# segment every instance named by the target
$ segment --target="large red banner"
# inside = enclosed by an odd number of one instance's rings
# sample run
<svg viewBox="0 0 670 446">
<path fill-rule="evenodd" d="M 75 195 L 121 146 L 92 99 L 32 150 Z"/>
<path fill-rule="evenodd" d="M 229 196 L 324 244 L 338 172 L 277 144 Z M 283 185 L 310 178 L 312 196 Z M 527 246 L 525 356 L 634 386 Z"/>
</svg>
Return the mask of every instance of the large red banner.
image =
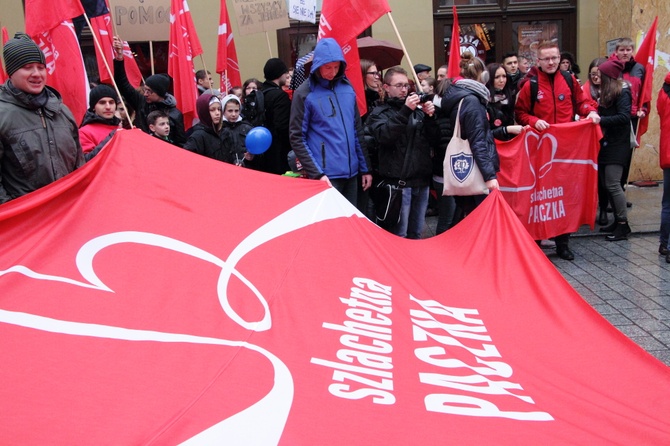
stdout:
<svg viewBox="0 0 670 446">
<path fill-rule="evenodd" d="M 588 120 L 564 124 L 553 124 L 541 134 L 530 128 L 508 142 L 496 141 L 501 166 L 498 176 L 500 188 L 505 198 L 533 238 L 539 240 L 577 231 L 581 225 L 588 224 L 593 228 L 597 203 L 597 178 L 599 143 L 602 134 L 599 126 Z"/>
<path fill-rule="evenodd" d="M 333 189 L 322 182 L 269 175 L 217 162 L 171 146 L 138 130 L 120 130 L 98 156 L 76 172 L 36 192 L 0 206 L 0 353 L 6 360 L 0 370 L 0 437 L 14 444 L 220 444 L 233 445 L 510 444 L 665 444 L 670 436 L 670 369 L 641 349 L 599 315 L 569 285 L 536 246 L 498 191 L 494 193 L 461 224 L 434 239 L 419 241 L 398 238 L 371 223 Z"/>
</svg>

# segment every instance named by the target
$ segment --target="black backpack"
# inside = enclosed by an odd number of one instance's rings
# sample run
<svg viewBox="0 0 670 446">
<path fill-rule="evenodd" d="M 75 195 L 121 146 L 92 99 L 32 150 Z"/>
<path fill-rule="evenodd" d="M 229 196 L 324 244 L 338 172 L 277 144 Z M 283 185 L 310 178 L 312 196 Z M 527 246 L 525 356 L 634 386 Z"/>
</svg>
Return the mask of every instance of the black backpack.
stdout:
<svg viewBox="0 0 670 446">
<path fill-rule="evenodd" d="M 260 126 L 264 126 L 265 122 L 265 112 L 264 95 L 261 90 L 254 90 L 244 98 L 243 104 L 243 118 L 254 127 Z"/>
<path fill-rule="evenodd" d="M 533 76 L 529 79 L 530 85 L 530 114 L 534 116 L 534 108 L 538 93 L 539 88 L 537 76 Z M 576 98 L 573 89 L 573 79 L 572 74 L 568 72 L 563 70 L 559 70 L 561 74 L 564 78 L 566 82 L 569 87 L 571 94 L 572 105 L 573 111 L 573 115 L 577 113 Z"/>
</svg>

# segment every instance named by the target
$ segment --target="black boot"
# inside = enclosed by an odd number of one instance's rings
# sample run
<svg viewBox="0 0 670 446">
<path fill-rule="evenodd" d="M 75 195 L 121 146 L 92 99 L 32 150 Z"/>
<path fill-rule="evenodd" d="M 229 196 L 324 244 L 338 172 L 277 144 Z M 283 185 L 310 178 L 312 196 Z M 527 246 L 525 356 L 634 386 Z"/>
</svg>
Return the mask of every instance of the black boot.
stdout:
<svg viewBox="0 0 670 446">
<path fill-rule="evenodd" d="M 598 230 L 601 232 L 607 233 L 611 233 L 615 230 L 617 226 L 617 223 L 616 218 L 612 223 L 607 226 L 602 227 Z"/>
<path fill-rule="evenodd" d="M 627 235 L 631 233 L 631 229 L 626 219 L 622 221 L 616 221 L 616 227 L 611 235 L 606 235 L 606 240 L 611 241 L 618 241 L 627 239 Z"/>
<path fill-rule="evenodd" d="M 608 218 L 607 213 L 605 208 L 601 208 L 599 212 L 598 223 L 599 225 L 604 226 L 608 224 Z"/>
<path fill-rule="evenodd" d="M 556 252 L 558 256 L 562 259 L 571 261 L 574 260 L 574 255 L 570 249 L 569 248 L 568 244 L 557 244 L 556 248 Z"/>
</svg>

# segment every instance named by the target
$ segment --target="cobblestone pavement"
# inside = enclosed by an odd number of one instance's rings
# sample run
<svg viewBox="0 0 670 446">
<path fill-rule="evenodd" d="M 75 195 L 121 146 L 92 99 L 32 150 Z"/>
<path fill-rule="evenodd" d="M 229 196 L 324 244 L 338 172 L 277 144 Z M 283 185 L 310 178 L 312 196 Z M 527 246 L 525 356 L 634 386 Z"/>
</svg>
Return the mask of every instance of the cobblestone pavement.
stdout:
<svg viewBox="0 0 670 446">
<path fill-rule="evenodd" d="M 612 324 L 631 339 L 661 361 L 670 366 L 670 264 L 666 263 L 665 257 L 658 254 L 658 233 L 642 233 L 631 235 L 628 241 L 608 242 L 602 237 L 573 237 L 570 243 L 576 259 L 570 262 L 559 259 L 552 250 L 545 250 L 551 260 L 564 277 L 586 301 Z"/>
<path fill-rule="evenodd" d="M 626 241 L 607 242 L 597 225 L 593 230 L 587 226 L 582 227 L 571 239 L 570 246 L 575 255 L 575 261 L 566 261 L 559 259 L 552 248 L 542 248 L 548 257 L 564 277 L 589 304 L 619 330 L 655 357 L 670 367 L 670 263 L 666 263 L 665 257 L 658 255 L 659 240 L 660 212 L 662 187 L 641 187 L 629 186 L 626 198 L 634 204 L 629 211 L 629 221 L 633 232 Z M 428 217 L 425 237 L 433 236 L 437 217 Z"/>
</svg>

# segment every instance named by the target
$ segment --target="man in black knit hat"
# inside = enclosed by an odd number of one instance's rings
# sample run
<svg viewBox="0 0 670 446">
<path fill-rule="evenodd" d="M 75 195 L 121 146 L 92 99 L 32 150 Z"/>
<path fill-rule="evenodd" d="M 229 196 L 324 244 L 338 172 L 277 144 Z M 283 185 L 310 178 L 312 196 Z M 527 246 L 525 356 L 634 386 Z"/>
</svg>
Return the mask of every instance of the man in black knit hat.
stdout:
<svg viewBox="0 0 670 446">
<path fill-rule="evenodd" d="M 47 73 L 45 56 L 39 48 L 26 34 L 18 33 L 2 48 L 7 72 L 9 78 L 0 88 L 0 204 L 19 197 L 49 184 L 73 171 L 85 163 L 79 140 L 78 126 L 71 112 L 63 103 L 59 93 L 46 85 Z"/>
<path fill-rule="evenodd" d="M 123 41 L 117 35 L 112 42 L 115 50 L 114 71 L 114 78 L 123 97 L 137 113 L 136 122 L 137 126 L 147 133 L 151 133 L 146 117 L 154 110 L 163 110 L 168 114 L 170 123 L 170 140 L 181 148 L 186 141 L 186 137 L 183 116 L 177 107 L 176 99 L 168 91 L 170 87 L 171 79 L 167 74 L 155 74 L 145 79 L 145 85 L 142 93 L 135 90 L 128 80 L 125 69 L 123 53 Z"/>
<path fill-rule="evenodd" d="M 288 94 L 281 88 L 289 82 L 288 69 L 282 59 L 272 58 L 265 63 L 264 70 L 265 82 L 260 86 L 264 96 L 265 124 L 272 134 L 272 142 L 270 148 L 264 153 L 254 159 L 253 168 L 266 172 L 280 175 L 288 170 L 287 155 L 290 150 L 289 133 L 289 121 L 291 102 Z"/>
</svg>

